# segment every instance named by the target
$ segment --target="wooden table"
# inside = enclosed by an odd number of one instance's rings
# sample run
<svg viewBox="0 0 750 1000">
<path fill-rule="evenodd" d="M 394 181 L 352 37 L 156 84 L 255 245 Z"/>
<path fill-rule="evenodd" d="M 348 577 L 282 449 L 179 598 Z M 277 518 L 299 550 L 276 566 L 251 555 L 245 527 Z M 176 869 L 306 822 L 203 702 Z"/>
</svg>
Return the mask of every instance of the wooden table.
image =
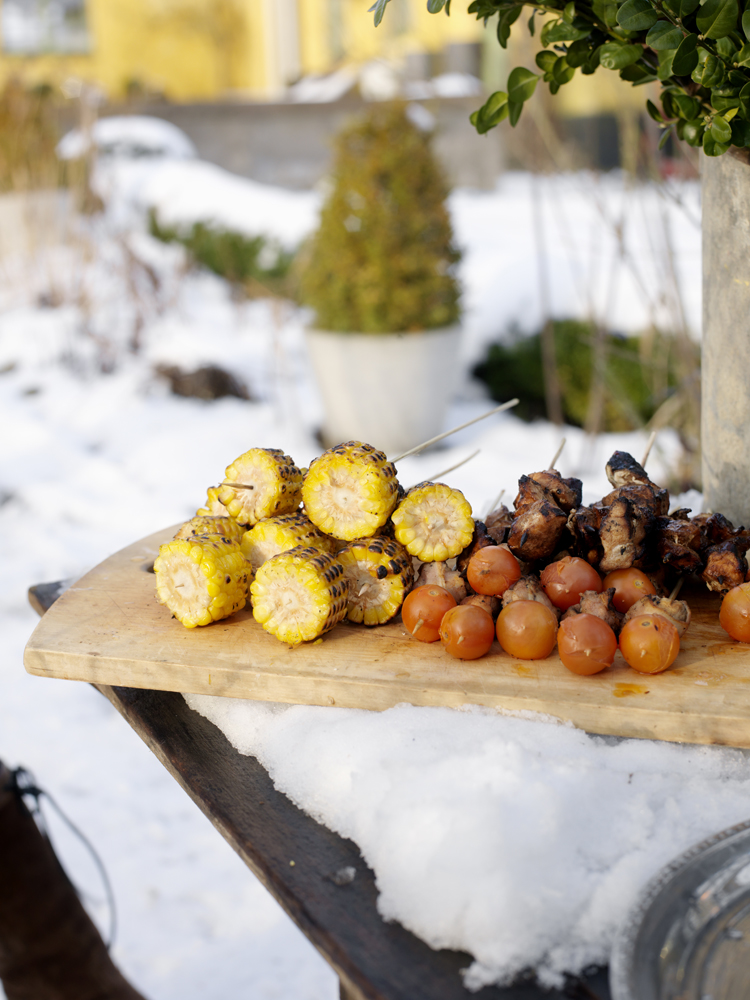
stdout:
<svg viewBox="0 0 750 1000">
<path fill-rule="evenodd" d="M 363 861 L 356 845 L 315 822 L 275 789 L 267 773 L 255 758 L 239 754 L 216 726 L 188 708 L 181 694 L 99 685 L 97 686 L 228 842 L 338 974 L 341 1000 L 469 1000 L 473 996 L 487 1000 L 610 1000 L 606 969 L 597 969 L 585 977 L 572 979 L 563 991 L 544 991 L 528 980 L 507 988 L 490 987 L 472 995 L 463 988 L 460 971 L 472 962 L 467 953 L 434 950 L 396 923 L 385 923 L 377 912 L 374 874 Z M 29 601 L 41 616 L 64 590 L 61 583 L 35 585 L 29 591 Z M 340 873 L 347 868 L 355 868 L 355 878 L 349 883 Z"/>
</svg>

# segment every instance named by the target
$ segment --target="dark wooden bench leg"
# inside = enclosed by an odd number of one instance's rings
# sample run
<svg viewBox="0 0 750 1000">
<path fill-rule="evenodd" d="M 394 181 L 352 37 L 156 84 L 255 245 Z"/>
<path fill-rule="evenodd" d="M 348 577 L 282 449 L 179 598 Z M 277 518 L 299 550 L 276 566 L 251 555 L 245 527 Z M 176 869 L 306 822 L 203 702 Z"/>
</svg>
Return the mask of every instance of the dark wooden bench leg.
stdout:
<svg viewBox="0 0 750 1000">
<path fill-rule="evenodd" d="M 9 772 L 0 761 L 0 941 L 0 978 L 8 1000 L 144 1000 L 124 978 L 111 961 L 106 946 L 61 867 L 49 842 L 40 832 L 31 814 L 11 785 Z"/>
</svg>

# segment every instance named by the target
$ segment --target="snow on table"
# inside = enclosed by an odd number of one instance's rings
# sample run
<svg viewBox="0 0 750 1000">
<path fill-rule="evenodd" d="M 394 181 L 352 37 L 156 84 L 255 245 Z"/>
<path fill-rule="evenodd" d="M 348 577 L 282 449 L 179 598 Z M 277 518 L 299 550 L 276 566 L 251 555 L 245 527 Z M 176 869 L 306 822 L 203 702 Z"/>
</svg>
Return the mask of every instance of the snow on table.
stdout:
<svg viewBox="0 0 750 1000">
<path fill-rule="evenodd" d="M 304 312 L 260 302 L 236 302 L 223 280 L 186 269 L 183 249 L 158 243 L 145 234 L 145 209 L 175 205 L 170 221 L 196 221 L 204 212 L 291 243 L 313 227 L 319 196 L 270 190 L 194 162 L 111 164 L 110 205 L 104 218 L 82 221 L 76 243 L 30 260 L 0 259 L 0 528 L 2 532 L 0 758 L 30 767 L 102 853 L 116 886 L 121 930 L 114 957 L 150 1000 L 246 995 L 289 1000 L 333 1000 L 337 987 L 332 972 L 103 699 L 86 685 L 52 683 L 22 673 L 21 650 L 36 621 L 25 600 L 28 585 L 76 576 L 134 540 L 191 515 L 234 457 L 255 444 L 282 447 L 304 466 L 319 451 L 313 433 L 321 414 L 303 350 Z M 398 708 L 379 715 L 350 711 L 205 702 L 200 710 L 220 715 L 237 746 L 259 754 L 279 786 L 315 816 L 356 841 L 377 872 L 383 916 L 400 920 L 433 944 L 466 947 L 477 958 L 468 980 L 476 985 L 538 961 L 548 977 L 604 957 L 617 920 L 639 885 L 659 864 L 705 834 L 748 815 L 746 757 L 734 751 L 628 743 L 617 746 L 547 722 L 507 718 L 490 713 Z M 456 192 L 450 202 L 465 260 L 466 363 L 511 322 L 532 329 L 539 316 L 529 177 L 505 176 L 494 193 Z M 479 456 L 450 475 L 481 515 L 503 487 L 511 500 L 520 474 L 546 467 L 560 440 L 560 429 L 503 415 L 460 433 L 442 450 L 403 460 L 398 473 L 408 487 L 480 448 Z M 546 181 L 543 194 L 565 212 L 595 183 L 604 209 L 618 219 L 625 209 L 633 245 L 651 246 L 653 233 L 641 222 L 654 189 L 625 190 L 621 181 L 571 177 Z M 205 402 L 171 396 L 152 368 L 156 364 L 225 364 L 246 381 L 254 399 Z M 568 444 L 558 467 L 583 478 L 587 502 L 608 490 L 603 464 L 616 447 L 642 455 L 645 434 L 605 436 L 592 443 L 577 429 L 565 428 Z M 696 322 L 700 259 L 699 229 L 670 201 L 677 268 Z M 592 205 L 561 268 L 577 268 L 608 248 L 610 263 L 618 248 L 609 230 L 594 230 L 601 209 Z M 612 299 L 611 322 L 635 330 L 647 310 L 624 277 Z M 99 898 L 95 875 L 61 828 L 53 833 L 74 879 Z M 451 427 L 489 406 L 477 385 L 465 379 L 445 423 Z M 648 464 L 657 481 L 677 451 L 677 437 L 663 433 Z M 552 287 L 556 315 L 581 309 L 563 273 Z M 598 287 L 596 271 L 582 269 L 583 283 Z M 134 329 L 140 329 L 140 352 L 129 350 Z M 694 186 L 678 192 L 694 208 Z"/>
</svg>

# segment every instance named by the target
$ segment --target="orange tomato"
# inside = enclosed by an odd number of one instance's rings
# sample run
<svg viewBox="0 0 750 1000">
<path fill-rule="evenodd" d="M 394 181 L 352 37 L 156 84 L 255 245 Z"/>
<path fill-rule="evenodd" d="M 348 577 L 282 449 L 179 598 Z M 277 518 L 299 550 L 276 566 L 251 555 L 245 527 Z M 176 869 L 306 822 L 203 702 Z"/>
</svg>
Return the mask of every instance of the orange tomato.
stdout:
<svg viewBox="0 0 750 1000">
<path fill-rule="evenodd" d="M 601 578 L 595 569 L 586 561 L 577 557 L 566 556 L 561 559 L 546 566 L 540 576 L 543 589 L 553 604 L 563 611 L 579 603 L 583 591 L 592 590 L 598 593 L 603 590 Z"/>
<path fill-rule="evenodd" d="M 445 589 L 436 585 L 426 585 L 411 591 L 407 596 L 402 607 L 402 621 L 410 633 L 417 639 L 424 642 L 435 642 L 440 638 L 439 629 L 444 613 L 457 606 L 454 597 Z"/>
<path fill-rule="evenodd" d="M 511 551 L 503 546 L 487 546 L 475 552 L 469 561 L 467 568 L 467 580 L 474 591 L 479 594 L 497 596 L 501 596 L 514 583 L 521 577 L 521 566 Z"/>
<path fill-rule="evenodd" d="M 446 612 L 440 626 L 440 639 L 445 649 L 451 656 L 466 660 L 478 658 L 488 652 L 495 638 L 495 627 L 491 614 L 476 605 L 459 605 Z"/>
<path fill-rule="evenodd" d="M 637 601 L 644 596 L 656 594 L 656 588 L 646 574 L 634 568 L 611 571 L 604 579 L 603 589 L 615 588 L 615 593 L 613 597 L 614 608 L 619 612 L 624 613 Z"/>
<path fill-rule="evenodd" d="M 500 612 L 496 625 L 496 635 L 503 649 L 512 656 L 522 659 L 541 659 L 547 657 L 552 651 L 555 645 L 558 627 L 557 619 L 553 611 L 541 603 L 534 601 L 513 601 Z"/>
<path fill-rule="evenodd" d="M 723 598 L 719 615 L 719 620 L 721 625 L 731 638 L 743 642 L 750 642 L 750 583 L 743 583 L 729 591 Z"/>
<path fill-rule="evenodd" d="M 561 621 L 557 637 L 558 652 L 563 665 L 572 672 L 581 675 L 592 675 L 602 671 L 612 665 L 617 649 L 618 643 L 614 632 L 606 622 L 592 614 L 581 614 Z"/>
<path fill-rule="evenodd" d="M 680 646 L 679 634 L 675 626 L 661 615 L 642 615 L 632 619 L 623 626 L 620 635 L 620 649 L 627 663 L 640 673 L 655 674 L 664 671 L 673 663 L 679 652 Z"/>
</svg>

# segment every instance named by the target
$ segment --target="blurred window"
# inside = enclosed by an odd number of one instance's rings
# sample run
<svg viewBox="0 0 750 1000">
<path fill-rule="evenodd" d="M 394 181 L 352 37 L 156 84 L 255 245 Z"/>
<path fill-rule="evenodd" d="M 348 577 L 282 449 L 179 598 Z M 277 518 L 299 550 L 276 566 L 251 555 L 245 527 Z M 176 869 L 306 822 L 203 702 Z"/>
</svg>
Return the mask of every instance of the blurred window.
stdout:
<svg viewBox="0 0 750 1000">
<path fill-rule="evenodd" d="M 89 51 L 89 39 L 86 22 L 85 0 L 3 0 L 0 9 L 0 29 L 2 33 L 2 48 L 6 53 L 35 54 L 49 52 L 72 53 Z"/>
</svg>

